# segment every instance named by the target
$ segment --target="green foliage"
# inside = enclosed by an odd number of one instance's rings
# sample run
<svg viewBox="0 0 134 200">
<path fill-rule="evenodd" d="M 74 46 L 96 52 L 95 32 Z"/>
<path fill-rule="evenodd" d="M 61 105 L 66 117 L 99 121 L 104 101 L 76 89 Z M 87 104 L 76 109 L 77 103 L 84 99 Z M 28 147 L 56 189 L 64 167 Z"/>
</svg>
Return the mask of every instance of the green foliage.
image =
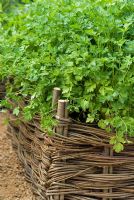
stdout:
<svg viewBox="0 0 134 200">
<path fill-rule="evenodd" d="M 1 70 L 0 75 L 3 79 L 7 77 L 13 80 L 8 82 L 7 93 L 7 97 L 18 101 L 24 98 L 29 98 L 28 105 L 24 108 L 24 116 L 30 120 L 34 114 L 39 113 L 42 117 L 42 126 L 48 117 L 47 123 L 50 128 L 50 117 L 46 114 L 50 111 L 51 103 L 51 92 L 55 85 L 63 89 L 63 97 L 70 99 L 70 111 L 81 111 L 85 113 L 87 123 L 97 122 L 99 126 L 109 132 L 114 130 L 117 133 L 115 137 L 110 140 L 117 152 L 123 149 L 123 144 L 128 142 L 128 137 L 134 137 L 134 64 L 133 66 L 134 59 L 133 55 L 134 53 L 134 10 L 133 1 L 127 0 L 58 0 L 37 0 L 29 6 L 27 5 L 16 14 L 8 19 L 5 15 L 1 23 L 0 46 L 0 66 Z M 17 109 L 14 114 L 19 114 Z"/>
<path fill-rule="evenodd" d="M 13 5 L 15 2 L 14 0 L 1 0 L 0 3 L 0 12 L 4 12 L 10 10 Z"/>
<path fill-rule="evenodd" d="M 20 5 L 25 3 L 26 4 L 30 3 L 32 1 L 30 0 L 0 0 L 0 12 L 9 12 L 7 13 L 12 12 L 14 12 L 17 7 L 17 10 L 19 5 L 20 7 Z"/>
<path fill-rule="evenodd" d="M 20 107 L 16 107 L 13 111 L 13 114 L 17 116 L 18 116 L 20 111 L 19 108 Z"/>
</svg>

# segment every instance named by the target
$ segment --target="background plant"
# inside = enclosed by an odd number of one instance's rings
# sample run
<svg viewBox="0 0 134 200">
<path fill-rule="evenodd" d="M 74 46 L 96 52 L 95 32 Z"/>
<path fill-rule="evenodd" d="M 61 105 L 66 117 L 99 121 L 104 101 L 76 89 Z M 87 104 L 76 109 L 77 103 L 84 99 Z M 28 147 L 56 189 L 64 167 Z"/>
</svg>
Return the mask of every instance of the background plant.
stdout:
<svg viewBox="0 0 134 200">
<path fill-rule="evenodd" d="M 134 58 L 133 56 L 134 52 L 134 12 L 133 1 L 126 0 L 110 1 L 98 0 L 94 1 L 90 0 L 58 0 L 38 0 L 31 4 L 26 5 L 10 18 L 4 16 L 1 23 L 2 28 L 0 37 L 1 69 L 0 75 L 2 79 L 7 78 L 13 79 L 7 83 L 7 98 L 19 101 L 25 98 L 29 99 L 28 103 L 23 112 L 25 118 L 31 119 L 33 115 L 37 113 L 41 115 L 43 127 L 50 127 L 53 121 L 50 116 L 46 121 L 46 114 L 50 112 L 51 98 L 51 92 L 54 86 L 59 86 L 63 91 L 63 98 L 68 98 L 70 101 L 70 111 L 74 113 L 78 120 L 81 118 L 88 123 L 96 123 L 108 132 L 115 131 L 116 135 L 110 139 L 116 151 L 122 150 L 124 143 L 129 142 L 129 137 L 134 137 L 134 68 L 133 64 Z M 16 116 L 19 112 L 19 106 L 13 111 Z M 4 100 L 2 104 L 8 104 Z"/>
</svg>

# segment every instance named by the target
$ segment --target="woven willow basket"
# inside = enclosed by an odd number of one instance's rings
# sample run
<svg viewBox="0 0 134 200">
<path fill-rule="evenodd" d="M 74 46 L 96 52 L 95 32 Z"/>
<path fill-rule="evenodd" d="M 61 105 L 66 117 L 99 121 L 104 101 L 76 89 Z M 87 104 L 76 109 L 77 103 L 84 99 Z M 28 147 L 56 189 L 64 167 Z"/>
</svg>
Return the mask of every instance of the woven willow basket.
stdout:
<svg viewBox="0 0 134 200">
<path fill-rule="evenodd" d="M 21 120 L 20 124 L 15 123 L 16 119 L 11 113 L 10 116 L 10 121 L 8 129 L 8 134 L 9 134 L 13 144 L 24 167 L 27 180 L 31 182 L 33 190 L 38 200 L 111 200 L 115 199 L 128 200 L 134 200 L 134 145 L 132 144 L 125 146 L 125 150 L 118 154 L 114 153 L 111 146 L 109 144 L 109 139 L 111 135 L 100 129 L 90 127 L 74 121 L 68 118 L 68 115 L 66 110 L 66 106 L 67 101 L 59 100 L 56 118 L 59 120 L 58 126 L 54 128 L 55 133 L 52 137 L 49 136 L 40 129 L 40 120 L 37 116 L 30 122 L 25 122 Z M 58 95 L 54 97 L 53 103 L 57 101 Z"/>
</svg>

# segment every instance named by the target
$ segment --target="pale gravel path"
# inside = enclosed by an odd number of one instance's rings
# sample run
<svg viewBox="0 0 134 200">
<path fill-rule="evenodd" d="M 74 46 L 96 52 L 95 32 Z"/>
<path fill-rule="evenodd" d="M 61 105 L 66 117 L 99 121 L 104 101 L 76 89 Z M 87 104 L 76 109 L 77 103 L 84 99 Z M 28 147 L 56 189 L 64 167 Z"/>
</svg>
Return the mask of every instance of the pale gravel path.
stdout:
<svg viewBox="0 0 134 200">
<path fill-rule="evenodd" d="M 0 113 L 0 200 L 33 200 L 35 199 L 32 193 L 29 183 L 27 183 L 24 177 L 24 172 L 21 166 L 16 154 L 12 148 L 11 142 L 8 138 L 6 134 L 6 127 L 7 126 L 3 125 L 4 118 L 3 114 Z"/>
</svg>

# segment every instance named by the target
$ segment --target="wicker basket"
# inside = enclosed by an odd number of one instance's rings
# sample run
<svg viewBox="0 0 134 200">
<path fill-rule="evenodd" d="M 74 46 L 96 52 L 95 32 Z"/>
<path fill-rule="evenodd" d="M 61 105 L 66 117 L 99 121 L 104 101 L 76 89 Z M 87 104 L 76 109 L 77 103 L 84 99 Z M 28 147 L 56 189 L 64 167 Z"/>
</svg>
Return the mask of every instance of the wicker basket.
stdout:
<svg viewBox="0 0 134 200">
<path fill-rule="evenodd" d="M 37 116 L 33 121 L 26 123 L 22 121 L 18 124 L 14 123 L 16 119 L 10 113 L 10 121 L 8 129 L 8 133 L 12 139 L 13 145 L 16 149 L 19 157 L 25 169 L 27 179 L 32 185 L 34 192 L 39 200 L 45 200 L 111 200 L 115 199 L 128 200 L 134 200 L 134 145 L 131 144 L 126 146 L 124 151 L 118 154 L 114 153 L 111 146 L 109 144 L 109 139 L 111 135 L 102 130 L 78 123 L 68 118 L 68 115 L 66 109 L 66 101 L 59 101 L 56 118 L 59 120 L 59 124 L 55 129 L 55 134 L 51 137 L 40 129 L 40 120 Z M 56 96 L 53 103 L 59 99 Z"/>
</svg>

